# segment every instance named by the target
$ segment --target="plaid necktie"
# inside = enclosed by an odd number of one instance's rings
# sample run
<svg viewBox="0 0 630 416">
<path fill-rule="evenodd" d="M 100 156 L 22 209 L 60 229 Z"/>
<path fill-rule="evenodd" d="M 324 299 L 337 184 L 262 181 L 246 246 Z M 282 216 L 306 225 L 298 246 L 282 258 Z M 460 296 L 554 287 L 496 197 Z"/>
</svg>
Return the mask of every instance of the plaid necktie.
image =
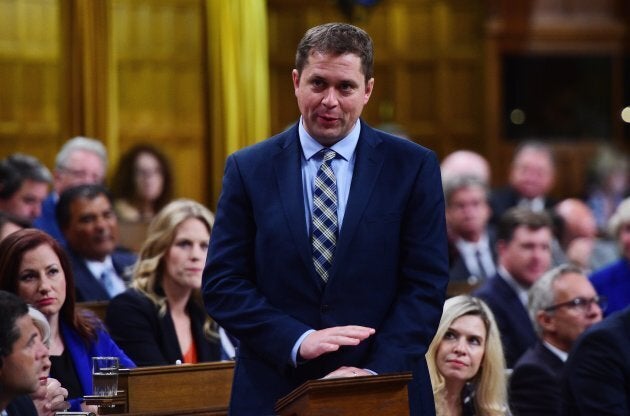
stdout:
<svg viewBox="0 0 630 416">
<path fill-rule="evenodd" d="M 327 282 L 330 268 L 332 264 L 336 243 L 338 227 L 337 210 L 337 192 L 336 179 L 333 171 L 331 167 L 331 162 L 336 157 L 336 152 L 330 149 L 324 149 L 319 153 L 323 154 L 323 161 L 315 177 L 313 194 L 312 234 L 313 256 L 314 265 L 317 272 L 323 281 Z"/>
</svg>

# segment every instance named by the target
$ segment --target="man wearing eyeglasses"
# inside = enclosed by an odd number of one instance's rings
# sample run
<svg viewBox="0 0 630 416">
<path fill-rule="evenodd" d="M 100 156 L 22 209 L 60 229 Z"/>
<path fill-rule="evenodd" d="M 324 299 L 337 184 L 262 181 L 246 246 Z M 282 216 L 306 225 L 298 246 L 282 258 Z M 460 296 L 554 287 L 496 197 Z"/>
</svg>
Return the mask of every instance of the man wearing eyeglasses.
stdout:
<svg viewBox="0 0 630 416">
<path fill-rule="evenodd" d="M 528 307 L 530 316 L 540 340 L 520 358 L 515 365 L 510 380 L 510 406 L 515 416 L 559 415 L 561 392 L 560 387 L 561 375 L 571 347 L 582 332 L 602 319 L 602 310 L 605 306 L 605 299 L 598 296 L 590 281 L 579 267 L 571 265 L 561 265 L 543 275 L 530 289 Z"/>
</svg>

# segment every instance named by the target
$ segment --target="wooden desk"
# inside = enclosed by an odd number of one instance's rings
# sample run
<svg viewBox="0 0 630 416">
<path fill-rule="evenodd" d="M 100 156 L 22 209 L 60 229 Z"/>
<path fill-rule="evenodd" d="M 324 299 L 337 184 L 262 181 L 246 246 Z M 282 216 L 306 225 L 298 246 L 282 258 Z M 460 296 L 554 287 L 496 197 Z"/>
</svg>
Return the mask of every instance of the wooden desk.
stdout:
<svg viewBox="0 0 630 416">
<path fill-rule="evenodd" d="M 277 402 L 275 409 L 280 416 L 362 416 L 409 416 L 409 411 L 407 385 L 412 378 L 411 373 L 398 373 L 373 376 L 312 380 L 308 381 Z"/>
<path fill-rule="evenodd" d="M 119 376 L 119 389 L 122 393 L 118 396 L 106 398 L 93 396 L 86 396 L 86 403 L 98 405 L 105 404 L 119 404 L 112 408 L 102 408 L 101 414 L 116 414 L 158 416 L 191 415 L 226 415 L 229 404 L 234 364 L 233 362 L 213 362 L 207 363 L 145 367 L 131 369 L 121 369 Z"/>
</svg>

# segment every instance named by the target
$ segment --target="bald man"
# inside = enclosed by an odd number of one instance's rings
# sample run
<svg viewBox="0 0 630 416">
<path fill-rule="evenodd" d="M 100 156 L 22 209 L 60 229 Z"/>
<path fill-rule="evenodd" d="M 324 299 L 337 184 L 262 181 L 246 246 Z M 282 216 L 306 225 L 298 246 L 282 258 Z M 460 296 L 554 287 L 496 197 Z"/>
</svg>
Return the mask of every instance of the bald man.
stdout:
<svg viewBox="0 0 630 416">
<path fill-rule="evenodd" d="M 453 177 L 466 176 L 473 176 L 477 177 L 487 184 L 490 184 L 490 166 L 488 162 L 484 157 L 477 153 L 469 150 L 459 150 L 453 152 L 446 156 L 440 165 L 443 183 L 445 183 Z"/>
</svg>

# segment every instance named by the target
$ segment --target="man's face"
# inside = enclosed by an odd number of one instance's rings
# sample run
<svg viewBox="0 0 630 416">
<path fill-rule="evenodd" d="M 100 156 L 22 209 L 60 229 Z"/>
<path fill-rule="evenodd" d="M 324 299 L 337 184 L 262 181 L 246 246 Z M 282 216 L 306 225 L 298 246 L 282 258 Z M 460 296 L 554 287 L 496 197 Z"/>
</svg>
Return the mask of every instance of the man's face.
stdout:
<svg viewBox="0 0 630 416">
<path fill-rule="evenodd" d="M 41 206 L 43 201 L 46 197 L 48 192 L 48 184 L 44 182 L 36 182 L 26 178 L 18 190 L 8 199 L 0 202 L 0 209 L 21 219 L 31 222 L 41 215 Z"/>
<path fill-rule="evenodd" d="M 555 346 L 565 351 L 569 351 L 573 343 L 583 331 L 602 319 L 602 310 L 595 302 L 587 304 L 586 309 L 572 305 L 562 306 L 557 308 L 551 312 L 543 312 L 541 324 L 544 329 L 543 334 Z M 586 276 L 575 273 L 571 273 L 559 277 L 553 284 L 554 296 L 554 305 L 561 304 L 579 298 L 591 301 L 597 294 Z"/>
<path fill-rule="evenodd" d="M 525 226 L 520 226 L 515 229 L 512 240 L 508 241 L 499 241 L 497 246 L 499 257 L 499 262 L 510 274 L 518 283 L 527 288 L 537 281 L 540 276 L 549 269 L 551 262 L 551 247 L 552 235 L 549 228 L 543 227 L 536 230 L 531 229 Z"/>
<path fill-rule="evenodd" d="M 484 233 L 490 214 L 490 208 L 487 202 L 485 190 L 479 186 L 469 186 L 464 188 L 459 189 L 452 193 L 446 211 L 446 217 L 449 229 L 454 235 L 462 238 L 468 241 L 477 241 L 480 236 Z"/>
<path fill-rule="evenodd" d="M 76 252 L 83 257 L 92 260 L 102 261 L 115 250 L 118 237 L 118 226 L 115 214 L 109 201 L 105 195 L 99 195 L 93 199 L 78 198 L 70 203 L 70 222 L 63 231 L 69 245 Z"/>
<path fill-rule="evenodd" d="M 549 156 L 546 152 L 534 149 L 525 149 L 515 158 L 510 175 L 510 182 L 515 189 L 523 196 L 527 198 L 532 198 L 544 196 L 549 192 L 554 182 L 555 176 L 553 163 Z"/>
<path fill-rule="evenodd" d="M 8 397 L 16 397 L 23 394 L 29 394 L 35 392 L 40 384 L 40 376 L 44 370 L 48 362 L 48 350 L 42 342 L 40 334 L 31 317 L 27 314 L 17 319 L 16 325 L 19 330 L 20 338 L 12 345 L 12 352 L 3 358 L 0 368 L 0 385 L 2 390 L 2 394 Z"/>
<path fill-rule="evenodd" d="M 74 150 L 70 155 L 64 167 L 56 169 L 54 173 L 54 187 L 56 192 L 60 194 L 65 190 L 75 186 L 86 184 L 102 184 L 105 177 L 105 167 L 100 157 L 95 153 L 82 150 Z"/>
<path fill-rule="evenodd" d="M 361 70 L 361 61 L 358 55 L 348 53 L 339 56 L 312 52 L 300 76 L 294 68 L 292 75 L 295 93 L 305 129 L 312 137 L 325 146 L 329 146 L 339 141 L 351 131 L 370 97 L 374 83 L 373 78 L 366 82 L 365 77 Z"/>
</svg>

